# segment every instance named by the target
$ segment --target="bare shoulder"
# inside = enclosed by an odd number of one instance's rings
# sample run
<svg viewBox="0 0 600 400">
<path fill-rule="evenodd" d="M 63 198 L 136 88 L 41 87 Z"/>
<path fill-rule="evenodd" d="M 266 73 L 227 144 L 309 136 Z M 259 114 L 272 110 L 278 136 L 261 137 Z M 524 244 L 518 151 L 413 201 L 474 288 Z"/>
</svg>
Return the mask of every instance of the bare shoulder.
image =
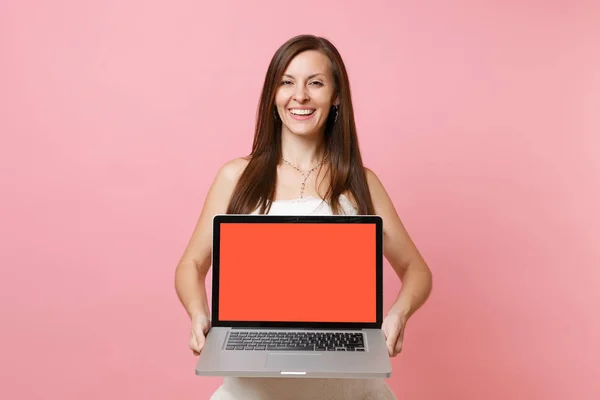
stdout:
<svg viewBox="0 0 600 400">
<path fill-rule="evenodd" d="M 206 273 L 210 264 L 210 260 L 212 239 L 212 220 L 215 215 L 226 213 L 229 201 L 240 177 L 248 163 L 249 159 L 241 157 L 228 161 L 220 167 L 208 191 L 199 217 L 186 249 L 182 257 L 182 263 L 193 262 L 201 267 L 202 272 Z"/>
<path fill-rule="evenodd" d="M 230 195 L 231 195 L 238 181 L 249 161 L 247 158 L 241 157 L 226 161 L 218 170 L 209 189 L 205 205 L 212 209 L 211 212 L 224 211 L 213 209 L 213 208 L 219 204 L 223 205 L 223 203 L 228 203 Z"/>
<path fill-rule="evenodd" d="M 387 225 L 386 233 L 397 228 L 399 222 L 399 218 L 392 201 L 388 193 L 383 184 L 375 172 L 370 169 L 365 167 L 365 171 L 367 183 L 375 210 L 375 213 L 383 218 L 385 225 Z"/>
<path fill-rule="evenodd" d="M 363 167 L 366 177 L 367 185 L 376 209 L 377 211 L 377 201 L 381 196 L 381 190 L 383 189 L 383 185 L 374 172 L 370 169 L 366 167 Z M 343 193 L 346 197 L 355 208 L 358 208 L 358 203 L 356 199 L 350 191 Z"/>
<path fill-rule="evenodd" d="M 368 187 L 377 213 L 385 211 L 391 211 L 388 209 L 391 204 L 391 200 L 383 184 L 375 172 L 366 167 L 364 168 Z"/>
<path fill-rule="evenodd" d="M 374 171 L 367 167 L 364 167 L 367 183 L 368 184 L 370 189 L 373 190 L 371 189 L 383 188 L 383 186 L 379 178 Z"/>
<path fill-rule="evenodd" d="M 216 181 L 224 181 L 227 183 L 231 184 L 231 183 L 235 184 L 245 169 L 249 162 L 249 157 L 240 157 L 228 161 L 221 166 L 217 174 Z"/>
</svg>

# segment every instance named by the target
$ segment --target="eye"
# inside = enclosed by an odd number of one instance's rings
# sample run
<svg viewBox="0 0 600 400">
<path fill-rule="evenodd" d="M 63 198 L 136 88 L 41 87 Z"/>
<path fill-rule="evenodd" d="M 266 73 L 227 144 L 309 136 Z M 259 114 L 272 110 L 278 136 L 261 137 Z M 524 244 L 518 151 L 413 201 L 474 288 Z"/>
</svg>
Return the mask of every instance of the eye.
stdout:
<svg viewBox="0 0 600 400">
<path fill-rule="evenodd" d="M 323 83 L 319 81 L 314 81 L 312 82 L 311 83 L 311 84 L 319 86 L 323 86 Z"/>
<path fill-rule="evenodd" d="M 281 82 L 281 85 L 288 85 L 292 83 L 292 82 L 288 80 L 285 80 Z"/>
</svg>

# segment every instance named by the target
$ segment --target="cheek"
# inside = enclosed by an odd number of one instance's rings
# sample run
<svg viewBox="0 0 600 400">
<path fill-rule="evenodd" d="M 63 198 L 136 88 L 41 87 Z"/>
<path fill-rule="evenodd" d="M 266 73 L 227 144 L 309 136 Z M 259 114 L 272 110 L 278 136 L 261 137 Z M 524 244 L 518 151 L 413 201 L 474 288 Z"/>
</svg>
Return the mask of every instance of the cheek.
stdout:
<svg viewBox="0 0 600 400">
<path fill-rule="evenodd" d="M 277 107 L 281 107 L 285 105 L 285 97 L 281 91 L 280 91 L 276 93 L 275 100 L 275 104 Z"/>
<path fill-rule="evenodd" d="M 293 95 L 293 91 L 286 87 L 280 87 L 276 92 L 275 98 L 275 102 L 276 106 L 281 107 L 285 107 L 288 103 Z"/>
<path fill-rule="evenodd" d="M 332 106 L 332 102 L 331 97 L 328 93 L 320 93 L 314 97 L 313 98 L 314 100 L 317 104 L 319 108 L 327 110 Z"/>
</svg>

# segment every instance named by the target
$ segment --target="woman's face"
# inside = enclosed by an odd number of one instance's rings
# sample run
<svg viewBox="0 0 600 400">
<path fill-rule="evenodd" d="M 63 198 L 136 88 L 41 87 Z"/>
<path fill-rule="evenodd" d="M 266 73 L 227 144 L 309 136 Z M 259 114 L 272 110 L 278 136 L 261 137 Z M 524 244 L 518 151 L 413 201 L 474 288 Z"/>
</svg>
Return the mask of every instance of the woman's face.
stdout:
<svg viewBox="0 0 600 400">
<path fill-rule="evenodd" d="M 322 132 L 332 106 L 340 104 L 335 95 L 333 78 L 331 71 L 329 58 L 320 52 L 311 50 L 298 54 L 289 64 L 282 77 L 276 94 L 275 103 L 279 116 L 282 122 L 282 131 L 298 135 L 314 135 Z"/>
</svg>

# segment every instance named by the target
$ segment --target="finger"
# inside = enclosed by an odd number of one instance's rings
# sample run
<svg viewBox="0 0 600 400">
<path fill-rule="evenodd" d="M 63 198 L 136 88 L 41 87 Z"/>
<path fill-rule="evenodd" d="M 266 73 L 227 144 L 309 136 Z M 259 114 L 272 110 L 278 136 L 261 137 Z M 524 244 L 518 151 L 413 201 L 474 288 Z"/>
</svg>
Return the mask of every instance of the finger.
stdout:
<svg viewBox="0 0 600 400">
<path fill-rule="evenodd" d="M 212 324 L 210 319 L 206 319 L 205 326 L 205 334 L 209 331 L 212 325 Z"/>
<path fill-rule="evenodd" d="M 189 348 L 194 351 L 199 351 L 198 341 L 197 340 L 196 336 L 192 333 L 190 336 L 190 338 L 188 344 Z"/>
<path fill-rule="evenodd" d="M 189 347 L 195 354 L 200 352 L 204 344 L 204 337 L 203 335 L 199 336 L 193 331 L 192 330 L 190 337 L 189 343 Z"/>
<path fill-rule="evenodd" d="M 394 352 L 394 356 L 395 356 L 401 353 L 402 349 L 402 340 L 399 339 L 395 345 Z"/>
<path fill-rule="evenodd" d="M 395 324 L 393 324 L 387 336 L 387 340 L 386 341 L 391 354 L 394 350 L 395 345 L 398 340 L 399 336 L 399 327 Z"/>
<path fill-rule="evenodd" d="M 195 339 L 190 339 L 188 346 L 189 348 L 194 354 L 199 353 L 200 349 L 198 347 L 197 343 Z"/>
<path fill-rule="evenodd" d="M 197 337 L 198 348 L 200 351 L 203 347 L 205 343 L 205 338 L 204 334 L 201 334 L 201 335 Z"/>
<path fill-rule="evenodd" d="M 400 332 L 401 326 L 400 328 L 399 324 L 394 322 L 395 323 L 392 323 L 390 328 L 389 329 L 389 336 L 394 338 L 394 342 L 396 341 Z"/>
<path fill-rule="evenodd" d="M 387 339 L 386 343 L 388 350 L 390 356 L 393 356 L 395 352 L 395 349 L 397 341 L 397 335 L 389 335 Z"/>
<path fill-rule="evenodd" d="M 383 323 L 381 328 L 386 338 L 387 338 L 389 331 L 388 325 L 385 320 L 384 323 Z"/>
<path fill-rule="evenodd" d="M 203 334 L 206 335 L 210 329 L 211 325 L 211 323 L 210 319 L 206 318 L 202 318 L 198 323 L 196 326 L 199 327 Z"/>
<path fill-rule="evenodd" d="M 403 345 L 403 341 L 404 331 L 403 329 L 399 334 L 395 344 L 394 347 L 394 356 L 395 356 L 401 353 Z"/>
</svg>

